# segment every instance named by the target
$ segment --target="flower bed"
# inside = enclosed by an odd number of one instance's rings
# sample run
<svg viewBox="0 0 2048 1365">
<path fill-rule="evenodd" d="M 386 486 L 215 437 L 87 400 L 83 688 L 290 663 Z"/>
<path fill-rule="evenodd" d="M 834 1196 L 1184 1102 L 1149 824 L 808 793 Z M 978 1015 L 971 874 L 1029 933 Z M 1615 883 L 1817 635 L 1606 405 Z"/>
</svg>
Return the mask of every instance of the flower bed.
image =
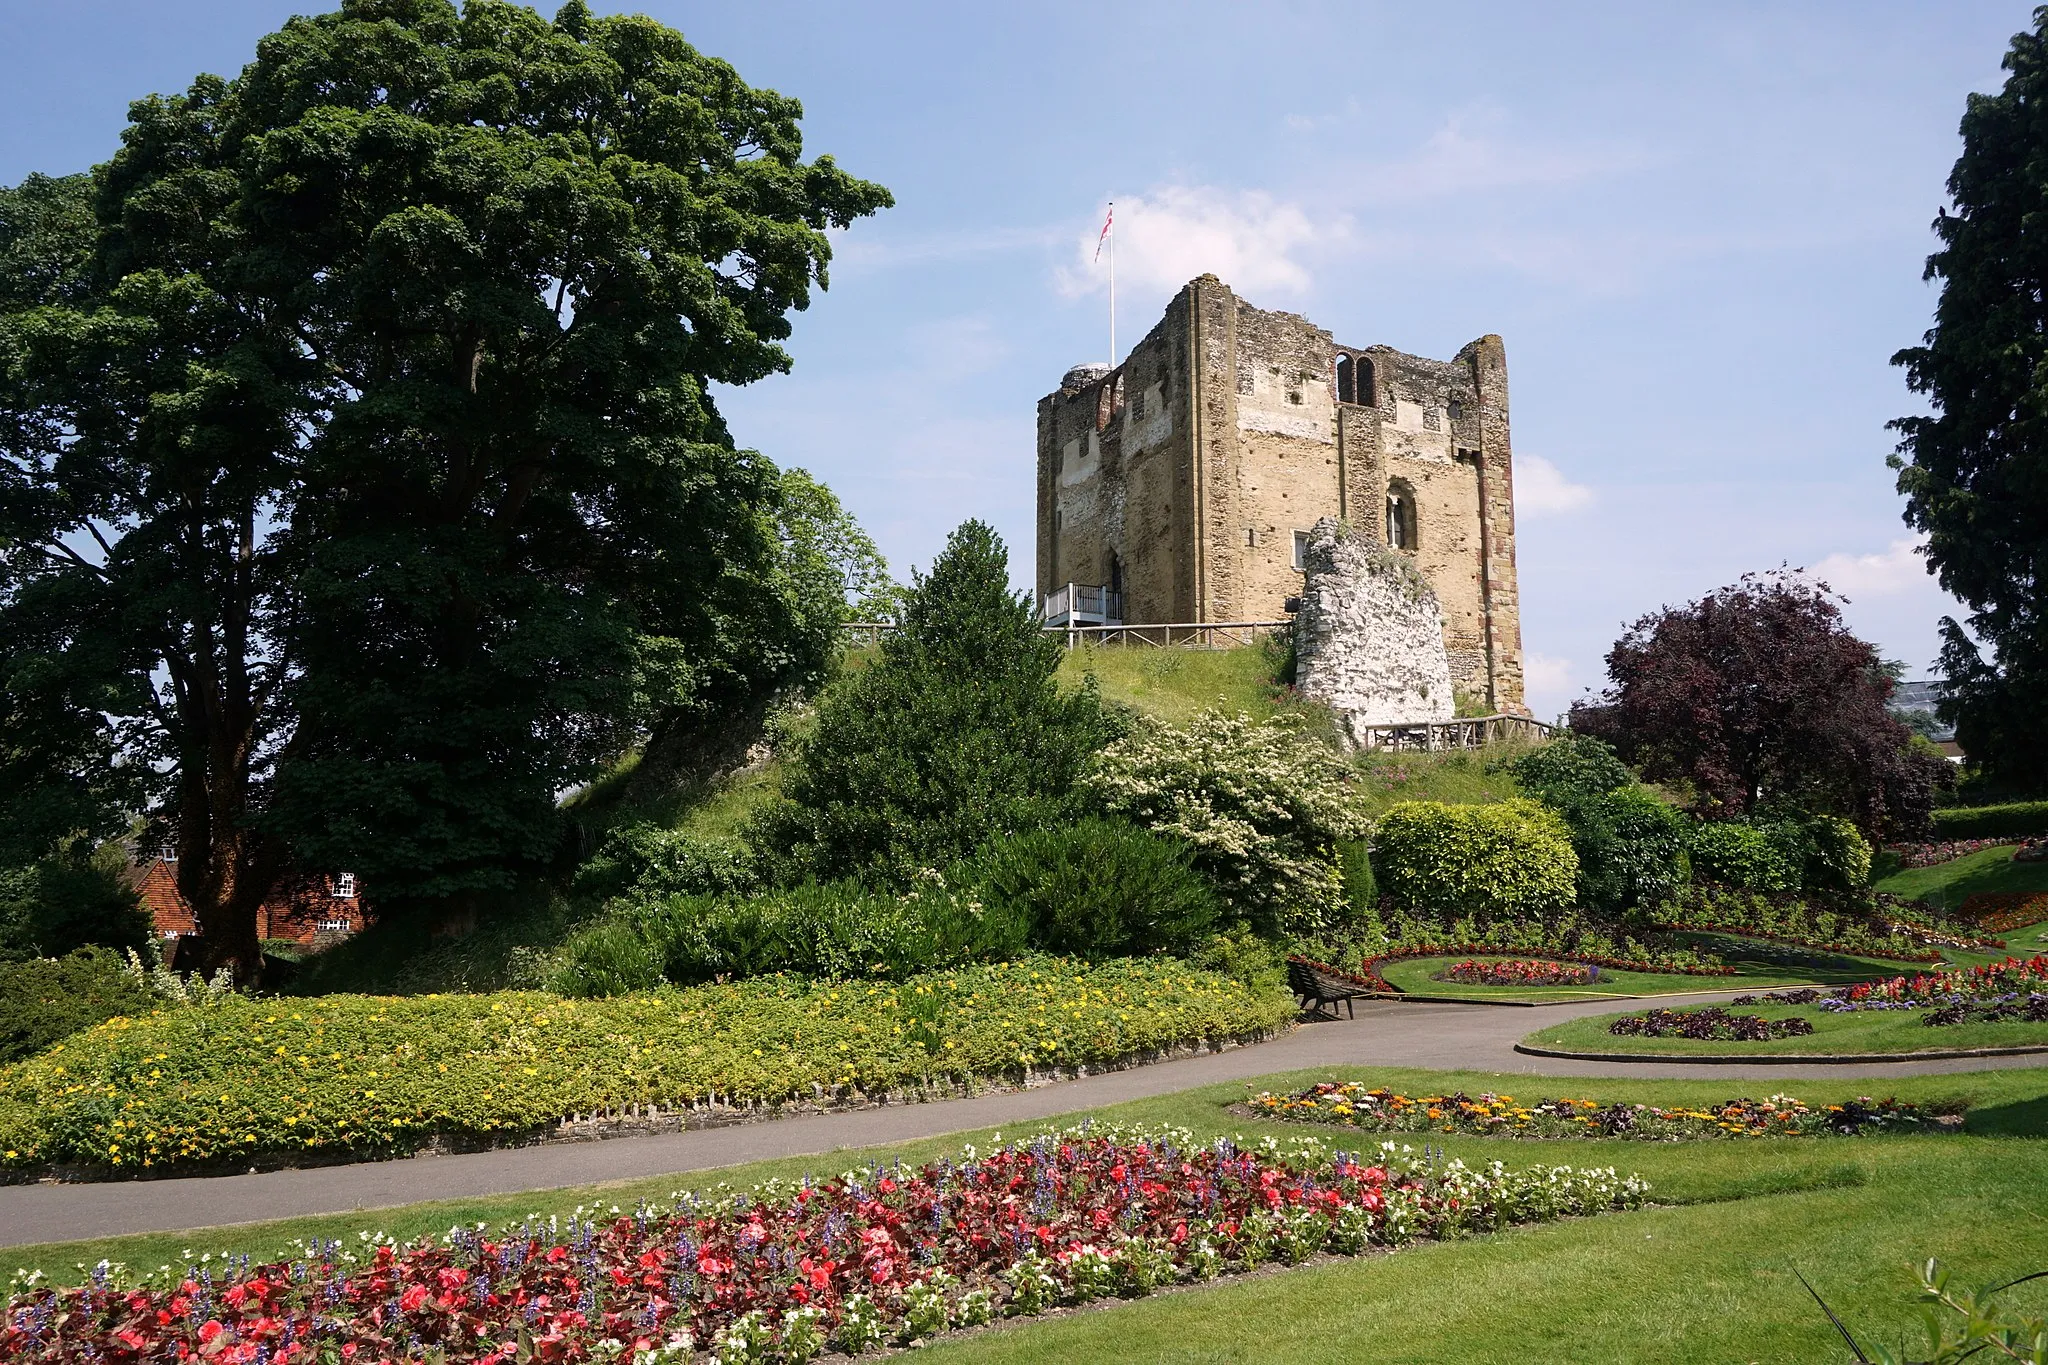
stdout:
<svg viewBox="0 0 2048 1365">
<path fill-rule="evenodd" d="M 1921 1129 L 1929 1122 L 1917 1105 L 1896 1100 L 1861 1098 L 1844 1105 L 1810 1106 L 1790 1096 L 1774 1095 L 1762 1100 L 1734 1099 L 1701 1110 L 1567 1098 L 1543 1099 L 1524 1106 L 1507 1094 L 1410 1096 L 1356 1082 L 1325 1083 L 1283 1097 L 1263 1092 L 1248 1107 L 1262 1117 L 1343 1125 L 1378 1132 L 1446 1132 L 1542 1139 L 1575 1138 L 1625 1138 L 1659 1140 L 1698 1138 L 1851 1135 L 1873 1130 Z"/>
<path fill-rule="evenodd" d="M 772 1184 L 722 1202 L 531 1225 L 495 1236 L 457 1230 L 444 1242 L 375 1246 L 360 1258 L 328 1243 L 289 1263 L 191 1266 L 129 1286 L 108 1275 L 76 1288 L 33 1287 L 11 1299 L 0 1334 L 0 1360 L 45 1362 L 198 1359 L 290 1365 L 341 1360 L 486 1362 L 691 1359 L 707 1346 L 721 1364 L 807 1361 L 828 1348 L 852 1353 L 924 1340 L 944 1330 L 1279 1263 L 1641 1204 L 1648 1187 L 1612 1171 L 1537 1166 L 1523 1173 L 1437 1162 L 1387 1144 L 1368 1161 L 1314 1143 L 1195 1146 L 1188 1134 L 1069 1131 L 914 1169 L 879 1167 L 800 1187 Z"/>
<path fill-rule="evenodd" d="M 1188 1043 L 1259 1036 L 1280 1026 L 1292 1012 L 1288 998 L 1165 958 L 1088 964 L 1042 959 L 927 975 L 899 984 L 822 983 L 778 977 L 577 1002 L 535 992 L 396 998 L 339 996 L 287 1001 L 232 997 L 217 1004 L 110 1021 L 0 1073 L 0 1160 L 17 1169 L 73 1164 L 94 1175 L 307 1154 L 377 1154 L 408 1150 L 444 1135 L 470 1142 L 517 1139 L 572 1115 L 623 1114 L 650 1107 L 741 1107 L 789 1102 L 834 1103 L 926 1085 L 948 1086 L 1096 1064 Z"/>
<path fill-rule="evenodd" d="M 1841 987 L 1836 996 L 1846 1007 L 1864 1006 L 1873 1001 L 1909 1004 L 1946 1005 L 1961 999 L 1985 999 L 2009 994 L 2030 993 L 2048 989 L 2048 955 L 2036 955 L 2028 959 L 2008 958 L 2001 962 L 1972 968 L 1896 977 L 1886 981 Z"/>
<path fill-rule="evenodd" d="M 1889 845 L 1888 850 L 1897 856 L 1901 870 L 1916 869 L 1940 864 L 1981 851 L 1987 848 L 2007 846 L 2019 842 L 2018 838 L 1985 838 Z"/>
<path fill-rule="evenodd" d="M 1608 1028 L 1612 1035 L 1714 1041 L 1755 1042 L 1813 1034 L 1814 1028 L 1810 1021 L 1796 1016 L 1774 1020 L 1755 1015 L 1736 1015 L 1719 1006 L 1679 1011 L 1652 1009 L 1641 1015 L 1626 1016 L 1615 1020 Z"/>
<path fill-rule="evenodd" d="M 1585 985 L 1598 979 L 1600 967 L 1550 961 L 1498 960 L 1489 961 L 1465 960 L 1434 974 L 1432 979 L 1470 985 L 1525 986 Z"/>
<path fill-rule="evenodd" d="M 1725 934 L 1787 944 L 1826 952 L 1918 963 L 1940 963 L 1942 954 L 1928 948 L 1921 938 L 1935 937 L 1954 946 L 1978 946 L 1975 942 L 1926 932 L 1916 924 L 1879 920 L 1863 910 L 1817 908 L 1796 894 L 1765 894 L 1709 885 L 1695 885 L 1681 898 L 1646 911 L 1657 931 Z"/>
<path fill-rule="evenodd" d="M 1966 897 L 1957 911 L 1958 918 L 1987 933 L 1997 933 L 2021 928 L 2048 920 L 2048 892 L 1979 892 Z"/>
<path fill-rule="evenodd" d="M 1388 981 L 1380 970 L 1386 963 L 1422 957 L 1466 957 L 1502 951 L 1496 946 L 1480 943 L 1410 945 L 1366 959 L 1359 973 L 1338 973 L 1378 991 L 1400 992 L 1401 988 Z M 1572 953 L 1558 953 L 1552 955 L 1559 960 L 1619 970 L 1659 974 L 1703 976 L 1733 976 L 1737 969 L 1725 965 L 1664 963 Z"/>
<path fill-rule="evenodd" d="M 2048 1023 L 2048 995 L 2033 993 L 2023 996 L 2016 993 L 1980 1001 L 1957 1001 L 1930 1009 L 1921 1022 L 1929 1026 L 1940 1027 L 1971 1023 L 2000 1023 L 2005 1022 Z"/>
</svg>

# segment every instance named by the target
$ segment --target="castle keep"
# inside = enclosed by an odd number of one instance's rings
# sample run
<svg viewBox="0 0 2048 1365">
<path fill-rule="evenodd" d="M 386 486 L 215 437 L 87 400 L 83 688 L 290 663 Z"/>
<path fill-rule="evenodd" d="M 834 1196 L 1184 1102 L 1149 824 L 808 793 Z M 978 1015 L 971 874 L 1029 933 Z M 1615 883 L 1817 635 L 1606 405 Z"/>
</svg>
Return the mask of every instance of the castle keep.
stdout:
<svg viewBox="0 0 2048 1365">
<path fill-rule="evenodd" d="M 1211 274 L 1188 283 L 1119 367 L 1077 366 L 1038 406 L 1037 592 L 1054 622 L 1146 624 L 1278 620 L 1301 591 L 1310 529 L 1329 516 L 1412 559 L 1441 602 L 1451 681 L 1458 692 L 1489 711 L 1526 713 L 1515 567 L 1513 493 L 1504 348 L 1497 335 L 1471 342 L 1446 363 L 1381 347 L 1345 345 L 1300 316 L 1255 309 Z"/>
</svg>

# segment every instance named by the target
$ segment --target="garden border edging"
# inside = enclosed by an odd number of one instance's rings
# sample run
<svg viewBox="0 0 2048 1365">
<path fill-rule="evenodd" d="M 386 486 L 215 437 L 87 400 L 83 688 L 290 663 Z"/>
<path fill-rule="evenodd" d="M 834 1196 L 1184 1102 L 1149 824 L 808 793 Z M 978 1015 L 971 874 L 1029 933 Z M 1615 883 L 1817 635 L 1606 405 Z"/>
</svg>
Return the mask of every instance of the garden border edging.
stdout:
<svg viewBox="0 0 2048 1365">
<path fill-rule="evenodd" d="M 1554 1059 L 1625 1063 L 1744 1064 L 1852 1065 L 1999 1057 L 2048 1053 L 2048 1044 L 1998 1048 L 1929 1050 L 1896 1053 L 1703 1055 L 1652 1053 L 1599 1053 L 1550 1049 L 1516 1042 L 1512 1049 L 1519 1054 Z"/>
</svg>

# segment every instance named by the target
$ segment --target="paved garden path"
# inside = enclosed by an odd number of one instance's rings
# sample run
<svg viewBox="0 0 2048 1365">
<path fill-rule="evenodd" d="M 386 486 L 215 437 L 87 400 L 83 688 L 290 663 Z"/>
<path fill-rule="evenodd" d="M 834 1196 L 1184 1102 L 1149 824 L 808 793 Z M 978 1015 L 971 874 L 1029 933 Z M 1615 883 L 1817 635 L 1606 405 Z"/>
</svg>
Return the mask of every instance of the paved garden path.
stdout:
<svg viewBox="0 0 2048 1365">
<path fill-rule="evenodd" d="M 807 1155 L 988 1127 L 1018 1125 L 1118 1102 L 1295 1069 L 1348 1064 L 1479 1070 L 1543 1075 L 1760 1080 L 1867 1078 L 2048 1065 L 2048 1056 L 1851 1065 L 1732 1065 L 1597 1063 L 1524 1056 L 1511 1049 L 1520 1036 L 1565 1018 L 1623 1008 L 1611 999 L 1540 1007 L 1361 1002 L 1355 1020 L 1309 1024 L 1270 1042 L 1015 1092 L 683 1132 L 230 1176 L 87 1184 L 0 1186 L 0 1245 L 24 1244 L 352 1211 L 426 1200 L 481 1196 L 706 1169 L 767 1158 Z M 1702 1003 L 1725 998 L 1726 992 L 1657 1000 L 1660 1005 Z"/>
</svg>

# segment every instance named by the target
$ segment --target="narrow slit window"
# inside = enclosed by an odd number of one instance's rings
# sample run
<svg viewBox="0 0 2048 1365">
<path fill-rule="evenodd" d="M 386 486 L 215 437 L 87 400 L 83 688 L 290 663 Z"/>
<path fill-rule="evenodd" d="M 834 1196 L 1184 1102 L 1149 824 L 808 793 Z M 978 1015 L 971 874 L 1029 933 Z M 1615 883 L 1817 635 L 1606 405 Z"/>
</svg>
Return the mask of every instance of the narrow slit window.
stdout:
<svg viewBox="0 0 2048 1365">
<path fill-rule="evenodd" d="M 1292 566 L 1297 571 L 1305 571 L 1309 532 L 1297 530 L 1293 534 Z"/>
</svg>

